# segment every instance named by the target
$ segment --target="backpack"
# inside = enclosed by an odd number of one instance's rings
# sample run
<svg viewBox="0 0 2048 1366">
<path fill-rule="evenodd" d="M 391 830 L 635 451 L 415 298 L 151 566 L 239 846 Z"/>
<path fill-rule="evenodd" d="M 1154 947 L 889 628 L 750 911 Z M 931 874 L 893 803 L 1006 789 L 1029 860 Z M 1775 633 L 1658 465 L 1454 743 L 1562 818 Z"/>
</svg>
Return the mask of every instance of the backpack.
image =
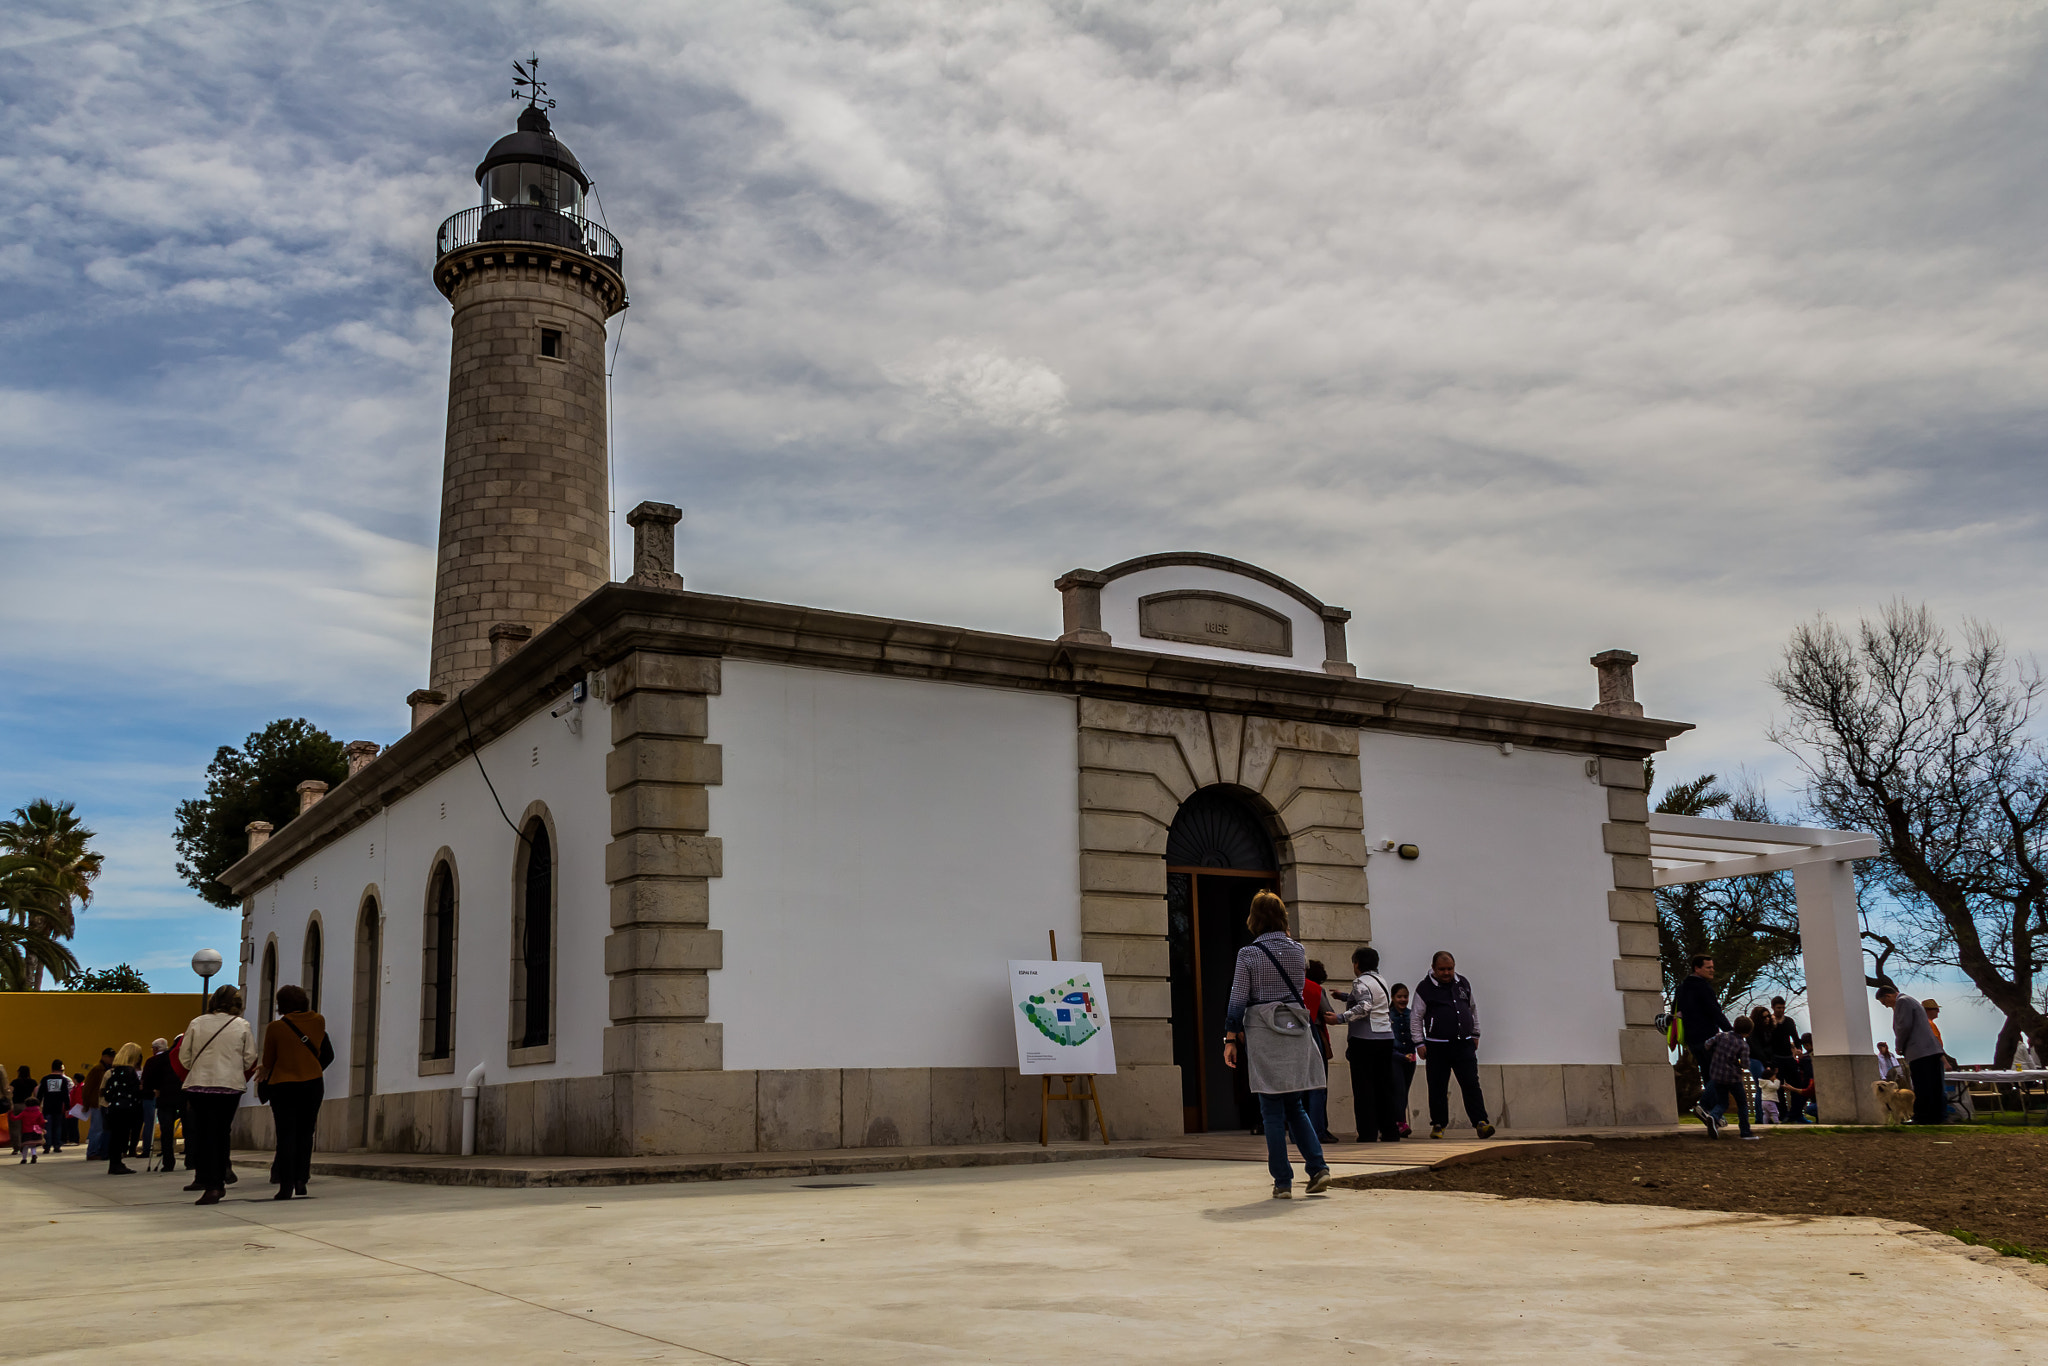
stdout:
<svg viewBox="0 0 2048 1366">
<path fill-rule="evenodd" d="M 142 1099 L 136 1074 L 132 1068 L 116 1067 L 109 1071 L 102 1084 L 101 1100 L 102 1108 L 110 1112 L 132 1112 L 140 1110 Z"/>
</svg>

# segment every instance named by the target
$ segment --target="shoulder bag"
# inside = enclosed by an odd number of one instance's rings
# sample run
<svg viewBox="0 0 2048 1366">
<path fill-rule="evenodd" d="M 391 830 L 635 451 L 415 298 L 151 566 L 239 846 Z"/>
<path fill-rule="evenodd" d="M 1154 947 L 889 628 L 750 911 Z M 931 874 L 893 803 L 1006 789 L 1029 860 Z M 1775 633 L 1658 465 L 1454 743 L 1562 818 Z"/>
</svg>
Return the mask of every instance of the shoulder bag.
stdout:
<svg viewBox="0 0 2048 1366">
<path fill-rule="evenodd" d="M 323 1038 L 319 1048 L 316 1050 L 306 1035 L 298 1026 L 287 1019 L 281 1020 L 307 1050 L 318 1062 L 323 1073 L 332 1063 L 335 1056 L 330 1037 L 323 1030 Z"/>
<path fill-rule="evenodd" d="M 1244 1023 L 1248 1087 L 1254 1094 L 1283 1094 L 1316 1089 L 1327 1085 L 1327 1071 L 1318 1048 L 1302 993 L 1271 950 L 1256 941 L 1251 945 L 1266 955 L 1294 996 L 1295 1000 L 1254 1004 L 1245 1012 Z"/>
</svg>

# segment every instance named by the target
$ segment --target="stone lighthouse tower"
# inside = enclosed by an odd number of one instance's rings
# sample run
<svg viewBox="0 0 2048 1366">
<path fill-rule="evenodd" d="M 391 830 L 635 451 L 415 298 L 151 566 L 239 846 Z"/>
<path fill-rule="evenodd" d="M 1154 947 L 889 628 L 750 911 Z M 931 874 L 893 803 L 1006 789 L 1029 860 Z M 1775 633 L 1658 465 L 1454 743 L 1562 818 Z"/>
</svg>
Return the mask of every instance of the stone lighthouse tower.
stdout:
<svg viewBox="0 0 2048 1366">
<path fill-rule="evenodd" d="M 610 578 L 605 365 L 606 321 L 627 304 L 619 242 L 583 215 L 590 182 L 574 155 L 555 137 L 537 88 L 512 133 L 497 141 L 476 169 L 482 202 L 448 219 L 440 228 L 434 281 L 453 306 L 451 367 L 429 687 L 449 698 L 491 668 L 493 632 L 513 640 L 543 629 Z"/>
</svg>

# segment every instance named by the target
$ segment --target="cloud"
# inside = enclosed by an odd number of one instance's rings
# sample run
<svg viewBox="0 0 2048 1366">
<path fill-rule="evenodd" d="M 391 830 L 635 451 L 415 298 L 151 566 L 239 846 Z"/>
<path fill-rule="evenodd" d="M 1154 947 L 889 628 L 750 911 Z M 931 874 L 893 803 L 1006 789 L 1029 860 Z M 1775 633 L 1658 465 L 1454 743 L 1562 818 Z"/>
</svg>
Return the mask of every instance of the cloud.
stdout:
<svg viewBox="0 0 2048 1366">
<path fill-rule="evenodd" d="M 983 424 L 997 429 L 1057 432 L 1064 430 L 1063 413 L 1067 406 L 1067 388 L 1063 380 L 1040 360 L 1007 356 L 993 348 L 947 337 L 922 359 L 883 365 L 883 372 L 894 382 L 914 392 L 925 411 L 944 420 Z"/>
</svg>

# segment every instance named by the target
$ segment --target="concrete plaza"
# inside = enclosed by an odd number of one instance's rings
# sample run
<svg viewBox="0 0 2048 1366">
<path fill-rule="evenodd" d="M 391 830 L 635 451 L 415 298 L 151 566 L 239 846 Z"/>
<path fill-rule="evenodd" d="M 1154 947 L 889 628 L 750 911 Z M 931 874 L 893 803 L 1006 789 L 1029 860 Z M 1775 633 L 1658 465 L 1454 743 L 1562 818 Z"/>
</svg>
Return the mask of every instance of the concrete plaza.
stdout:
<svg viewBox="0 0 2048 1366">
<path fill-rule="evenodd" d="M 1867 1219 L 1809 1220 L 1384 1191 L 1271 1201 L 1258 1164 L 1136 1158 L 1043 1166 L 590 1189 L 514 1190 L 315 1178 L 314 1200 L 277 1203 L 254 1165 L 219 1207 L 194 1208 L 178 1174 L 116 1177 L 70 1154 L 2 1172 L 7 1360 L 103 1361 L 109 1352 L 152 1361 L 642 1360 L 768 1363 L 1033 1362 L 1084 1356 L 1115 1363 L 1636 1361 L 1699 1355 L 1734 1361 L 1972 1360 L 2039 1361 L 2048 1336 L 2048 1294 L 2002 1269 L 1920 1246 Z"/>
</svg>

